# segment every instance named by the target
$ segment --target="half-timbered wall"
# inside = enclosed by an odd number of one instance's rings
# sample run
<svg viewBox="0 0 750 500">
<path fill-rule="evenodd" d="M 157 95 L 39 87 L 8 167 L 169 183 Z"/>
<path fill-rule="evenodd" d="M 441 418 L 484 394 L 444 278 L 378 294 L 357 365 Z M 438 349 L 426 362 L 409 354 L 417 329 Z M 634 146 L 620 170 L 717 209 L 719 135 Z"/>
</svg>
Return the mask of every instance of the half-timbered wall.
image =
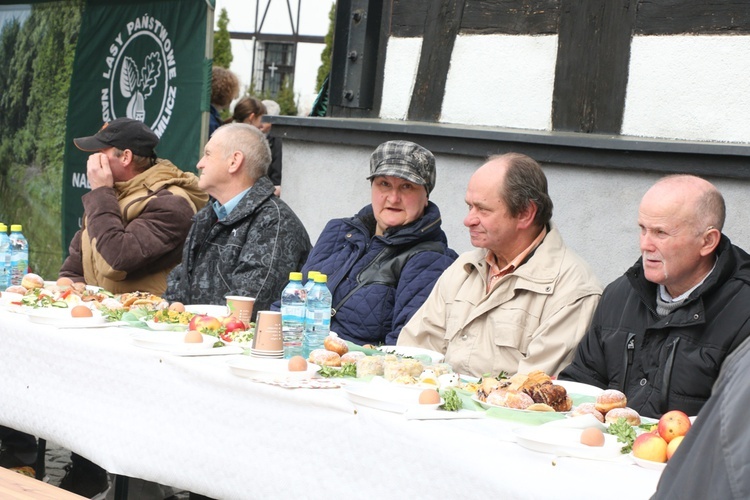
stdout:
<svg viewBox="0 0 750 500">
<path fill-rule="evenodd" d="M 750 28 L 750 3 L 743 0 L 606 0 L 598 1 L 562 0 L 532 1 L 522 0 L 488 1 L 466 0 L 394 0 L 392 9 L 391 30 L 387 41 L 380 118 L 434 121 L 442 123 L 641 136 L 657 138 L 750 143 Z"/>
</svg>

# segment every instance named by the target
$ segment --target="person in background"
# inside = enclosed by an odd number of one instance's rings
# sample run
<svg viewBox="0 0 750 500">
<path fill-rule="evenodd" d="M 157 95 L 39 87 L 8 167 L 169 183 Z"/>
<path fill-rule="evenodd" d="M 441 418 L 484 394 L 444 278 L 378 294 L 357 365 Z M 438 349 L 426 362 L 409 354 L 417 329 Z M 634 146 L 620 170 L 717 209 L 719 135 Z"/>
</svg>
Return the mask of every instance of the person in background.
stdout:
<svg viewBox="0 0 750 500">
<path fill-rule="evenodd" d="M 242 295 L 256 298 L 254 311 L 267 310 L 273 301 L 278 299 L 291 271 L 299 270 L 307 257 L 311 244 L 303 224 L 288 205 L 273 195 L 274 187 L 266 175 L 271 159 L 270 150 L 263 134 L 254 126 L 242 123 L 232 123 L 220 127 L 205 146 L 204 154 L 197 166 L 200 173 L 199 186 L 216 200 L 197 214 L 184 246 L 182 262 L 169 275 L 165 299 L 190 304 L 225 304 L 226 295 Z"/>
<path fill-rule="evenodd" d="M 231 103 L 239 95 L 239 79 L 234 73 L 227 69 L 217 66 L 213 66 L 212 71 L 211 96 L 209 123 L 209 139 L 217 129 L 224 123 L 221 115 L 221 111 L 228 109 Z"/>
<path fill-rule="evenodd" d="M 267 112 L 265 105 L 259 100 L 256 98 L 247 96 L 242 98 L 235 104 L 232 116 L 224 122 L 227 123 L 245 123 L 262 130 L 262 118 Z"/>
<path fill-rule="evenodd" d="M 675 175 L 662 178 L 643 195 L 638 214 L 641 257 L 625 274 L 607 287 L 587 333 L 578 347 L 573 362 L 561 374 L 559 378 L 619 390 L 626 395 L 628 406 L 646 416 L 656 418 L 671 410 L 680 410 L 689 415 L 696 415 L 710 396 L 712 387 L 719 374 L 723 360 L 750 335 L 750 256 L 732 243 L 722 232 L 725 219 L 725 202 L 720 192 L 709 181 L 690 175 Z"/>
<path fill-rule="evenodd" d="M 572 358 L 574 349 L 585 332 L 601 294 L 601 288 L 593 272 L 585 262 L 565 245 L 558 229 L 551 221 L 553 204 L 548 194 L 546 177 L 538 163 L 528 156 L 516 152 L 492 157 L 472 175 L 465 197 L 469 212 L 464 221 L 476 250 L 464 253 L 443 273 L 424 304 L 404 327 L 398 338 L 398 345 L 423 347 L 443 353 L 456 372 L 475 376 L 523 373 L 538 369 L 555 376 Z"/>
<path fill-rule="evenodd" d="M 747 382 L 750 375 L 750 339 L 746 339 L 724 361 L 710 397 L 706 402 L 694 423 L 663 471 L 652 500 L 668 500 L 684 498 L 705 499 L 750 499 L 750 476 L 747 472 L 747 465 L 750 461 L 750 428 L 747 424 L 747 409 L 750 405 L 750 386 Z"/>
<path fill-rule="evenodd" d="M 266 135 L 272 155 L 272 161 L 270 166 L 268 175 L 275 186 L 275 195 L 279 197 L 281 193 L 282 171 L 282 139 L 272 134 L 271 133 L 272 125 L 269 121 L 265 120 L 261 124 L 260 129 Z M 262 102 L 266 109 L 266 116 L 278 116 L 281 110 L 279 104 L 272 100 L 263 100 Z"/>
<path fill-rule="evenodd" d="M 332 220 L 326 225 L 303 268 L 304 273 L 314 270 L 328 275 L 328 287 L 333 294 L 331 328 L 342 338 L 358 344 L 395 344 L 399 331 L 424 301 L 441 273 L 456 259 L 457 254 L 448 247 L 446 235 L 441 228 L 441 216 L 438 207 L 428 199 L 436 180 L 435 159 L 431 152 L 415 143 L 404 141 L 390 141 L 379 145 L 370 158 L 371 203 L 353 217 Z"/>
</svg>

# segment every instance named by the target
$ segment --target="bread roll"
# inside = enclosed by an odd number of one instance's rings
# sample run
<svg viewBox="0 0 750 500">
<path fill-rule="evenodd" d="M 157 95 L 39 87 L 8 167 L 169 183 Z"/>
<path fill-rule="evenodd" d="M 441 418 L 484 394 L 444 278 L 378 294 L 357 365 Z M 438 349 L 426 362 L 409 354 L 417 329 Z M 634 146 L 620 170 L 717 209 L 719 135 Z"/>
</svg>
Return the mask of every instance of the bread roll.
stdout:
<svg viewBox="0 0 750 500">
<path fill-rule="evenodd" d="M 610 389 L 602 392 L 597 398 L 595 406 L 597 410 L 606 415 L 607 412 L 616 408 L 623 408 L 627 406 L 627 398 L 621 391 Z"/>
<path fill-rule="evenodd" d="M 321 366 L 341 367 L 341 359 L 338 353 L 337 353 L 323 349 L 316 349 L 311 351 L 309 357 L 309 361 L 314 364 Z"/>
<path fill-rule="evenodd" d="M 605 418 L 605 423 L 614 423 L 621 418 L 625 418 L 628 424 L 632 426 L 636 426 L 641 424 L 640 414 L 631 408 L 628 407 L 624 408 L 615 408 L 606 413 Z"/>
<path fill-rule="evenodd" d="M 356 364 L 359 359 L 366 357 L 366 353 L 359 351 L 352 351 L 344 354 L 341 358 L 341 364 L 348 363 L 354 363 Z"/>
<path fill-rule="evenodd" d="M 27 290 L 31 290 L 37 288 L 44 288 L 44 280 L 38 275 L 31 273 L 29 273 L 23 276 L 21 285 Z"/>
<path fill-rule="evenodd" d="M 603 414 L 595 408 L 595 403 L 582 403 L 572 410 L 570 414 L 571 417 L 580 416 L 589 414 L 594 416 L 598 420 L 604 424 L 605 419 Z"/>
<path fill-rule="evenodd" d="M 331 331 L 328 336 L 324 340 L 324 346 L 326 350 L 334 352 L 342 356 L 348 352 L 349 350 L 346 342 L 339 338 L 337 334 Z"/>
<path fill-rule="evenodd" d="M 5 291 L 10 293 L 14 293 L 18 294 L 23 295 L 27 292 L 26 288 L 20 285 L 10 285 Z"/>
</svg>

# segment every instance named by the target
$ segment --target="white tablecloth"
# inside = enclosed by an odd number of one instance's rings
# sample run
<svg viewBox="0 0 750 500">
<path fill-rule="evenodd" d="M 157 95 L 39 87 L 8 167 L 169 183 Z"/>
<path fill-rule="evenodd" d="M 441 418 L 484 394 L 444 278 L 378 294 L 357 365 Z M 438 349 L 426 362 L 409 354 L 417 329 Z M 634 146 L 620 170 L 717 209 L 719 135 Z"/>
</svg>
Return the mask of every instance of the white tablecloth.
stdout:
<svg viewBox="0 0 750 500">
<path fill-rule="evenodd" d="M 83 455 L 113 473 L 150 480 L 218 498 L 422 498 L 438 496 L 460 498 L 569 498 L 646 499 L 654 492 L 660 473 L 628 464 L 559 457 L 527 450 L 512 441 L 514 424 L 491 418 L 463 420 L 408 420 L 402 415 L 353 405 L 342 389 L 286 389 L 237 377 L 227 367 L 228 356 L 182 357 L 134 346 L 130 340 L 131 328 L 63 329 L 30 323 L 25 316 L 0 310 L 0 423 L 47 439 Z"/>
</svg>

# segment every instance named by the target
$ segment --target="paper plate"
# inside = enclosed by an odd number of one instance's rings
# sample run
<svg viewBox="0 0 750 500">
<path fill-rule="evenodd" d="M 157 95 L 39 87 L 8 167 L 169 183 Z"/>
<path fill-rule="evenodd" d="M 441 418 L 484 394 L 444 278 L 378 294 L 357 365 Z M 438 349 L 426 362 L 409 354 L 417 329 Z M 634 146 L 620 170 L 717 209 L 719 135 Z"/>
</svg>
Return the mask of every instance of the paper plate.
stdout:
<svg viewBox="0 0 750 500">
<path fill-rule="evenodd" d="M 184 342 L 186 332 L 181 332 L 165 331 L 157 332 L 142 331 L 132 334 L 131 339 L 134 345 L 144 348 L 161 351 L 172 352 L 184 352 L 197 351 L 211 349 L 218 339 L 210 335 L 202 334 L 203 342 L 199 343 L 188 343 Z"/>
<path fill-rule="evenodd" d="M 47 308 L 39 308 L 23 307 L 23 313 L 27 315 L 30 321 L 34 323 L 59 327 L 74 328 L 78 326 L 83 327 L 106 326 L 106 318 L 98 311 L 92 311 L 93 317 L 81 317 L 75 318 L 71 316 L 71 308 L 57 308 L 53 307 Z"/>
<path fill-rule="evenodd" d="M 255 378 L 275 380 L 296 379 L 308 379 L 314 377 L 321 367 L 312 363 L 308 363 L 306 371 L 301 371 L 293 372 L 288 370 L 289 359 L 270 359 L 247 357 L 239 357 L 228 361 L 228 365 L 233 374 L 246 378 Z"/>
<path fill-rule="evenodd" d="M 622 444 L 618 442 L 616 436 L 604 433 L 605 443 L 600 447 L 583 445 L 580 440 L 582 429 L 543 425 L 535 427 L 520 427 L 514 430 L 518 444 L 530 450 L 561 456 L 568 456 L 587 459 L 602 460 L 618 460 L 622 455 Z"/>
</svg>

